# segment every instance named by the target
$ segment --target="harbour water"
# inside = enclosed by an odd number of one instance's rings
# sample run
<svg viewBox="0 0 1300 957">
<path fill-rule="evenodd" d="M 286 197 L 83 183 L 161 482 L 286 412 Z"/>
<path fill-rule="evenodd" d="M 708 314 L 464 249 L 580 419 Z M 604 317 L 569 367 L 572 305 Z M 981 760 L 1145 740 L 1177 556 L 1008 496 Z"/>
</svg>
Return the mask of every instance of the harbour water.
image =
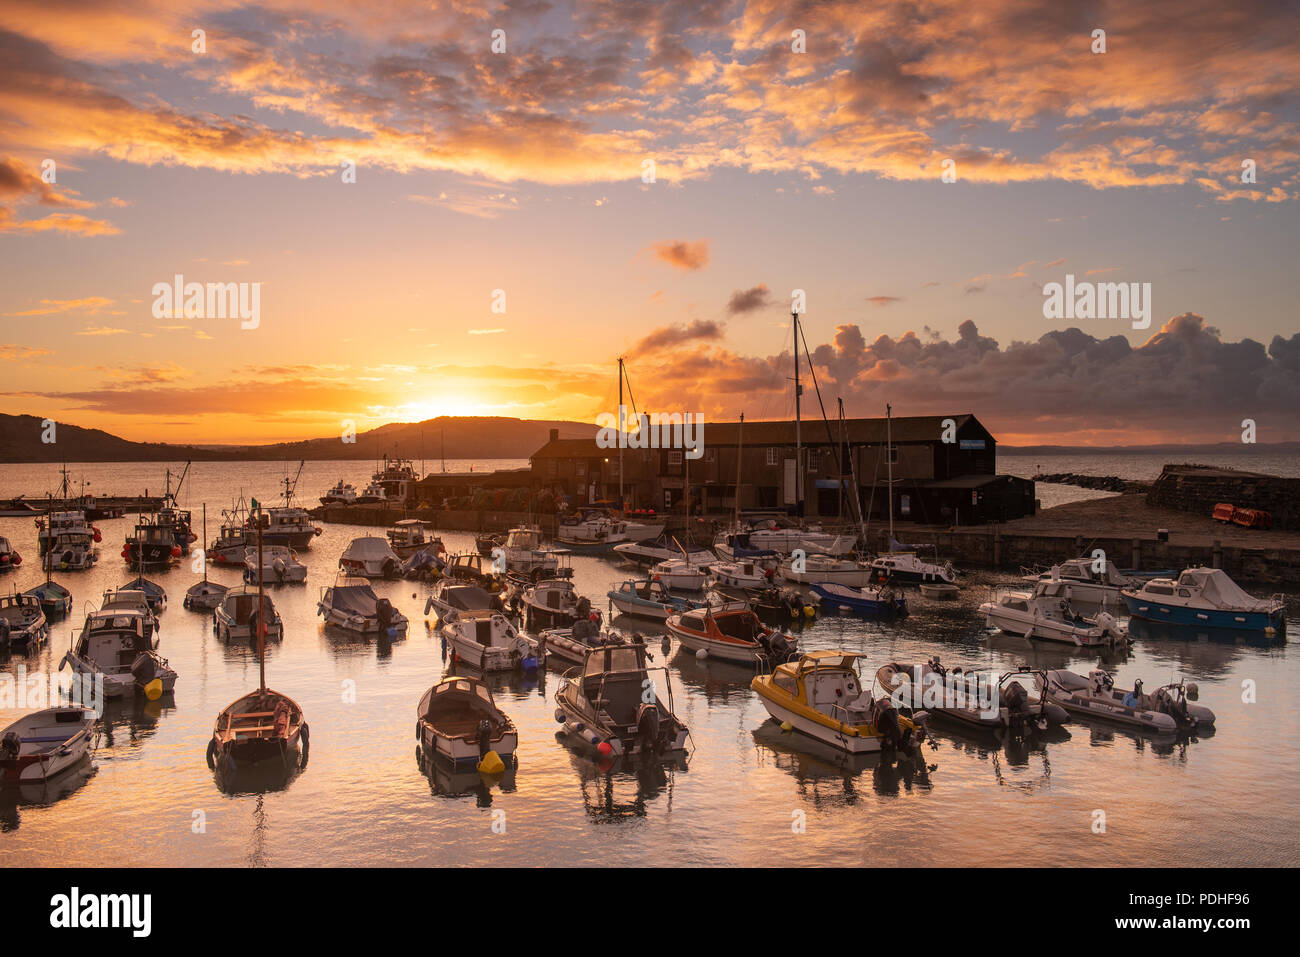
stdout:
<svg viewBox="0 0 1300 957">
<path fill-rule="evenodd" d="M 308 766 L 280 790 L 229 795 L 218 789 L 203 757 L 217 711 L 257 685 L 257 657 L 244 645 L 223 646 L 214 636 L 210 616 L 182 608 L 183 593 L 199 576 L 189 561 L 151 576 L 169 591 L 159 651 L 181 675 L 172 701 L 109 708 L 92 770 L 36 794 L 27 789 L 0 797 L 0 864 L 10 865 L 320 865 L 575 864 L 680 866 L 704 864 L 955 865 L 1285 865 L 1300 861 L 1300 778 L 1293 758 L 1300 746 L 1300 667 L 1285 645 L 1204 636 L 1138 641 L 1131 651 L 1101 658 L 1124 688 L 1140 677 L 1150 687 L 1183 677 L 1199 682 L 1201 702 L 1218 713 L 1217 733 L 1197 740 L 1162 741 L 1079 721 L 1028 746 L 937 730 L 935 748 L 925 749 L 926 771 L 881 762 L 847 768 L 832 755 L 803 753 L 804 742 L 773 727 L 742 669 L 672 651 L 666 656 L 676 711 L 691 728 L 693 752 L 685 769 L 608 769 L 557 741 L 553 700 L 560 676 L 493 681 L 498 703 L 520 727 L 519 767 L 488 789 L 476 773 L 431 779 L 416 768 L 414 730 L 418 699 L 445 671 L 442 647 L 423 610 L 429 586 L 406 581 L 374 585 L 412 620 L 408 639 L 393 643 L 359 642 L 325 633 L 315 608 L 320 589 L 333 580 L 339 554 L 364 528 L 327 525 L 302 558 L 310 568 L 307 584 L 273 589 L 286 634 L 267 654 L 268 683 L 298 700 L 312 729 Z M 1021 663 L 1086 672 L 1099 656 L 992 634 L 976 610 L 992 589 L 1016 576 L 970 570 L 959 603 L 931 603 L 912 593 L 910 617 L 891 625 L 827 616 L 800 633 L 804 648 L 839 648 L 863 653 L 868 680 L 886 662 L 918 663 L 937 653 L 946 663 L 1004 672 Z M 38 656 L 9 659 L 8 672 L 55 670 L 87 605 L 131 576 L 118 554 L 132 518 L 97 522 L 104 534 L 101 562 L 91 571 L 58 575 L 73 592 L 75 609 Z M 285 467 L 275 463 L 196 463 L 180 498 L 196 514 L 207 501 L 211 539 L 222 507 L 239 489 L 270 504 Z M 74 466 L 102 493 L 161 489 L 162 464 Z M 28 561 L 0 579 L 0 589 L 26 589 L 42 581 L 31 518 L 8 518 L 0 526 Z M 576 587 L 604 609 L 606 591 L 629 571 L 603 558 L 574 557 Z M 365 482 L 369 463 L 308 463 L 299 491 L 307 504 L 340 477 Z M 0 497 L 52 487 L 56 470 L 48 466 L 0 466 Z M 442 537 L 452 552 L 472 549 L 472 535 L 447 531 Z M 236 573 L 217 569 L 211 578 L 235 585 Z M 617 620 L 650 636 L 654 625 Z M 0 726 L 23 713 L 4 706 Z M 1289 630 L 1296 634 L 1294 595 Z"/>
</svg>

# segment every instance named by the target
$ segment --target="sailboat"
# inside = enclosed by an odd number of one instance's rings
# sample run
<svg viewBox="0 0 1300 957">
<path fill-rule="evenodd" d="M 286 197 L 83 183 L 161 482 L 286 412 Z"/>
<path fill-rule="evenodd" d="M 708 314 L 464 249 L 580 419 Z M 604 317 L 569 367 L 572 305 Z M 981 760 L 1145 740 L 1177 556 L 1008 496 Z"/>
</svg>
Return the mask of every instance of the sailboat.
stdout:
<svg viewBox="0 0 1300 957">
<path fill-rule="evenodd" d="M 184 607 L 194 610 L 212 610 L 218 606 L 228 591 L 228 587 L 208 580 L 207 573 L 207 555 L 203 554 L 203 580 L 188 589 L 183 603 Z M 203 528 L 203 542 L 207 543 L 206 524 L 206 503 L 204 503 L 202 520 Z"/>
<path fill-rule="evenodd" d="M 887 403 L 887 439 L 886 446 L 888 514 L 889 520 L 889 541 L 890 551 L 874 559 L 870 564 L 878 580 L 901 584 L 956 584 L 957 573 L 950 561 L 941 565 L 920 559 L 916 553 L 918 548 L 933 548 L 933 546 L 904 546 L 895 540 L 893 522 L 892 433 L 892 407 Z"/>
<path fill-rule="evenodd" d="M 290 755 L 301 743 L 305 748 L 309 739 L 309 729 L 300 707 L 288 696 L 267 687 L 265 662 L 266 626 L 259 616 L 254 628 L 257 644 L 260 682 L 258 688 L 227 706 L 217 717 L 207 753 L 209 767 L 232 771 L 270 761 L 281 761 L 288 769 Z M 268 522 L 255 498 L 252 502 L 260 566 L 263 547 L 263 532 Z M 264 607 L 262 582 L 258 580 L 258 608 Z"/>
</svg>

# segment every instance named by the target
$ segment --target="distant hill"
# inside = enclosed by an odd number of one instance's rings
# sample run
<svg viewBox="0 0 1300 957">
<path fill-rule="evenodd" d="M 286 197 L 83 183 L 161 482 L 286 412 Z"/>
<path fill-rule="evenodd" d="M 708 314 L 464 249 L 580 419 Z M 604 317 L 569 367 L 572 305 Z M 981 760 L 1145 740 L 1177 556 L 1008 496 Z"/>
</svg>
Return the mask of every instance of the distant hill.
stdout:
<svg viewBox="0 0 1300 957">
<path fill-rule="evenodd" d="M 1097 453 L 1116 454 L 1222 455 L 1245 454 L 1300 454 L 1300 442 L 1288 442 L 1247 444 L 1239 442 L 1198 444 L 1168 444 L 1096 447 L 1090 446 L 1059 446 L 1055 445 L 1017 446 L 998 444 L 998 453 L 1044 455 L 1093 454 Z"/>
<path fill-rule="evenodd" d="M 34 416 L 0 414 L 0 462 L 112 462 L 193 460 L 198 461 L 231 460 L 262 461 L 298 459 L 315 460 L 372 460 L 385 453 L 410 458 L 435 462 L 444 451 L 448 459 L 481 458 L 526 458 L 548 441 L 550 428 L 559 429 L 562 438 L 594 437 L 597 427 L 590 423 L 559 420 L 526 420 L 504 417 L 441 417 L 418 423 L 392 423 L 356 435 L 355 443 L 344 443 L 340 436 L 266 445 L 233 446 L 183 445 L 132 442 L 99 430 L 57 422 L 55 444 L 42 443 L 42 420 Z"/>
</svg>

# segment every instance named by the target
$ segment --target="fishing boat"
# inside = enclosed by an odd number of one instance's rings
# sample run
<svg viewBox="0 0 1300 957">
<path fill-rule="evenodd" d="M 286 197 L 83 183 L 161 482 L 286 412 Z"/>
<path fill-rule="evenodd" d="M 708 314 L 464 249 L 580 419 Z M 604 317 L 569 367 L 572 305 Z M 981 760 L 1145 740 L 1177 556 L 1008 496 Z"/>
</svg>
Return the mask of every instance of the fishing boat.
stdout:
<svg viewBox="0 0 1300 957">
<path fill-rule="evenodd" d="M 778 666 L 769 674 L 756 675 L 750 685 L 774 720 L 794 731 L 851 754 L 871 753 L 889 749 L 911 752 L 917 749 L 926 736 L 925 712 L 917 712 L 910 718 L 901 716 L 887 696 L 875 698 L 863 684 L 857 665 L 860 655 L 848 652 L 822 650 L 808 653 Z"/>
<path fill-rule="evenodd" d="M 0 571 L 6 571 L 14 569 L 20 566 L 22 561 L 22 557 L 13 547 L 6 537 L 0 536 Z"/>
<path fill-rule="evenodd" d="M 248 526 L 248 511 L 242 496 L 232 509 L 222 509 L 222 523 L 218 535 L 209 546 L 207 558 L 216 565 L 242 566 L 248 548 L 256 545 L 256 535 Z"/>
<path fill-rule="evenodd" d="M 453 650 L 458 660 L 483 672 L 496 672 L 517 670 L 534 671 L 544 666 L 544 656 L 539 650 L 537 640 L 522 633 L 499 612 L 481 613 L 448 611 L 439 615 L 439 631 L 442 638 Z"/>
<path fill-rule="evenodd" d="M 580 554 L 598 554 L 609 550 L 616 544 L 626 541 L 629 536 L 627 523 L 599 513 L 588 512 L 583 514 L 567 516 L 558 523 L 555 541 L 567 550 Z"/>
<path fill-rule="evenodd" d="M 478 764 L 491 752 L 495 752 L 505 765 L 510 763 L 518 744 L 518 734 L 514 724 L 496 705 L 488 684 L 470 676 L 456 675 L 444 678 L 424 693 L 418 706 L 416 732 L 419 754 L 416 759 L 422 763 L 434 755 L 453 765 Z"/>
<path fill-rule="evenodd" d="M 49 547 L 42 559 L 42 568 L 47 571 L 59 570 L 64 571 L 85 570 L 91 568 L 99 559 L 99 549 L 94 546 L 96 539 L 93 533 L 74 531 L 60 531 L 49 540 Z"/>
<path fill-rule="evenodd" d="M 391 548 L 386 538 L 374 537 L 362 537 L 353 540 L 340 557 L 339 567 L 346 575 L 369 578 L 399 578 L 403 567 L 401 560 Z"/>
<path fill-rule="evenodd" d="M 588 649 L 581 667 L 567 672 L 555 696 L 556 706 L 555 717 L 569 736 L 580 740 L 603 756 L 616 757 L 640 755 L 669 758 L 686 748 L 689 730 L 675 714 L 671 684 L 665 667 L 647 667 L 647 650 L 644 644 L 634 642 Z M 668 697 L 666 704 L 660 696 L 651 672 L 660 672 Z M 654 691 L 653 699 L 647 700 L 647 691 Z"/>
<path fill-rule="evenodd" d="M 1127 644 L 1129 640 L 1126 632 L 1113 616 L 1104 611 L 1091 618 L 1078 613 L 1065 596 L 1066 584 L 1058 580 L 1037 583 L 1033 592 L 1012 592 L 1003 594 L 995 601 L 981 603 L 980 610 L 990 627 L 997 627 L 1007 634 L 1085 647 Z"/>
<path fill-rule="evenodd" d="M 336 484 L 319 498 L 321 505 L 347 505 L 354 504 L 358 497 L 355 487 L 349 483 L 345 483 L 341 477 Z"/>
<path fill-rule="evenodd" d="M 403 559 L 411 558 L 416 552 L 429 548 L 442 552 L 446 551 L 440 538 L 432 533 L 432 525 L 428 522 L 418 519 L 403 519 L 398 521 L 386 533 L 389 544 L 393 552 Z"/>
<path fill-rule="evenodd" d="M 684 558 L 658 562 L 651 567 L 651 577 L 669 589 L 681 591 L 696 592 L 704 589 L 709 579 L 709 565 L 697 565 Z"/>
<path fill-rule="evenodd" d="M 24 715 L 0 732 L 0 785 L 11 785 L 48 780 L 73 767 L 85 758 L 91 745 L 92 732 L 96 719 L 95 711 L 79 707 L 53 707 Z"/>
<path fill-rule="evenodd" d="M 671 594 L 661 581 L 652 578 L 637 580 L 625 580 L 607 594 L 610 604 L 622 614 L 662 621 L 671 615 L 689 610 L 699 604 Z"/>
<path fill-rule="evenodd" d="M 590 599 L 578 594 L 570 580 L 542 579 L 523 591 L 521 598 L 523 607 L 525 628 L 530 631 L 538 631 L 543 629 L 569 627 L 577 620 L 590 618 L 593 613 Z"/>
<path fill-rule="evenodd" d="M 1131 616 L 1151 621 L 1173 624 L 1260 632 L 1275 634 L 1285 631 L 1286 602 L 1284 596 L 1276 595 L 1269 599 L 1257 599 L 1243 590 L 1221 569 L 1199 567 L 1182 571 L 1177 579 L 1159 578 L 1147 581 L 1138 589 L 1124 589 L 1121 594 Z"/>
<path fill-rule="evenodd" d="M 875 680 L 901 713 L 923 710 L 936 720 L 945 719 L 966 726 L 991 730 L 1024 731 L 1069 723 L 1068 712 L 1041 693 L 1047 682 L 1045 673 L 1020 669 L 1000 675 L 982 673 L 959 667 L 947 668 L 936 655 L 922 665 L 909 666 L 892 663 L 881 666 Z"/>
<path fill-rule="evenodd" d="M 214 612 L 214 628 L 219 639 L 227 642 L 235 640 L 247 641 L 255 637 L 254 630 L 257 623 L 257 610 L 262 609 L 263 633 L 267 640 L 279 640 L 282 636 L 282 620 L 269 595 L 259 594 L 259 587 L 245 585 L 229 589 Z"/>
<path fill-rule="evenodd" d="M 76 542 L 89 549 L 102 540 L 101 532 L 88 522 L 83 510 L 67 510 L 65 511 L 48 511 L 43 517 L 36 519 L 38 547 L 38 554 L 44 558 L 50 551 L 69 547 L 70 543 Z"/>
<path fill-rule="evenodd" d="M 710 565 L 710 575 L 715 584 L 740 589 L 764 587 L 772 582 L 776 572 L 770 567 L 765 567 L 753 561 L 744 560 L 735 562 L 716 561 Z"/>
<path fill-rule="evenodd" d="M 1096 605 L 1118 609 L 1123 603 L 1121 593 L 1124 588 L 1137 588 L 1141 583 L 1138 579 L 1124 574 L 1109 561 L 1084 557 L 1067 561 L 1056 565 L 1045 571 L 1025 575 L 1023 579 L 1030 584 L 1058 579 L 1069 584 L 1068 597 L 1078 604 Z"/>
<path fill-rule="evenodd" d="M 7 595 L 0 595 L 0 648 L 5 648 L 11 653 L 15 651 L 24 654 L 30 654 L 37 650 L 49 635 L 48 622 L 39 600 L 31 595 L 12 593 Z"/>
<path fill-rule="evenodd" d="M 827 604 L 838 609 L 845 608 L 857 614 L 873 617 L 888 618 L 903 617 L 909 614 L 905 596 L 890 585 L 868 586 L 857 588 L 830 583 L 814 583 L 810 589 Z"/>
<path fill-rule="evenodd" d="M 36 598 L 47 619 L 66 616 L 71 610 L 72 600 L 71 592 L 59 583 L 53 581 L 47 577 L 45 582 L 24 592 L 23 594 Z"/>
<path fill-rule="evenodd" d="M 102 594 L 101 611 L 121 611 L 140 615 L 143 620 L 145 637 L 150 643 L 150 648 L 156 648 L 159 642 L 158 634 L 160 623 L 157 612 L 150 602 L 148 594 L 138 589 L 127 587 L 108 589 Z"/>
<path fill-rule="evenodd" d="M 779 574 L 788 581 L 803 584 L 830 583 L 859 588 L 868 585 L 873 579 L 874 573 L 869 564 L 856 561 L 852 559 L 820 554 L 809 554 L 800 561 L 789 557 L 782 560 L 778 567 Z"/>
<path fill-rule="evenodd" d="M 93 679 L 103 675 L 103 694 L 110 699 L 134 694 L 138 688 L 153 698 L 172 692 L 178 675 L 154 650 L 154 639 L 147 631 L 147 616 L 137 608 L 101 608 L 88 614 L 83 629 L 59 665 L 59 670 L 68 664 L 75 675 Z"/>
<path fill-rule="evenodd" d="M 189 587 L 183 600 L 183 607 L 193 610 L 213 610 L 219 605 L 229 589 L 224 585 L 209 581 L 207 574 L 207 562 L 203 561 L 204 573 L 202 581 Z M 202 519 L 203 541 L 207 540 L 206 525 L 206 505 L 204 505 Z"/>
<path fill-rule="evenodd" d="M 491 561 L 476 553 L 467 553 L 453 556 L 442 569 L 442 576 L 460 581 L 476 584 L 488 591 L 499 591 L 501 587 L 498 577 L 493 571 L 493 566 Z"/>
<path fill-rule="evenodd" d="M 1129 691 L 1116 688 L 1111 674 L 1100 668 L 1090 671 L 1087 677 L 1065 669 L 1046 671 L 1048 699 L 1072 713 L 1084 717 L 1101 719 L 1156 733 L 1183 733 L 1211 729 L 1215 721 L 1215 714 L 1209 708 L 1189 703 L 1199 700 L 1197 684 L 1182 681 L 1157 688 L 1154 693 L 1145 693 L 1140 679 Z"/>
<path fill-rule="evenodd" d="M 131 535 L 126 538 L 121 555 L 129 567 L 135 568 L 166 565 L 182 556 L 182 547 L 176 543 L 177 532 L 173 525 L 161 522 L 148 516 L 140 516 Z"/>
<path fill-rule="evenodd" d="M 389 457 L 386 453 L 372 478 L 374 483 L 384 490 L 385 501 L 405 505 L 410 498 L 420 477 L 411 460 L 398 457 Z"/>
<path fill-rule="evenodd" d="M 924 583 L 918 586 L 922 596 L 933 600 L 946 601 L 956 601 L 960 595 L 960 589 L 957 585 L 945 583 Z"/>
<path fill-rule="evenodd" d="M 623 643 L 624 639 L 616 633 L 603 631 L 600 622 L 579 619 L 569 628 L 545 629 L 538 634 L 538 647 L 550 664 L 583 664 L 587 653 L 591 648 Z"/>
<path fill-rule="evenodd" d="M 728 602 L 723 604 L 711 605 L 672 615 L 666 621 L 667 631 L 677 639 L 682 647 L 696 652 L 697 656 L 750 665 L 780 663 L 797 655 L 797 639 L 765 626 L 745 602 Z"/>
<path fill-rule="evenodd" d="M 378 597 L 366 579 L 344 577 L 336 580 L 335 584 L 322 589 L 317 611 L 327 624 L 354 633 L 396 639 L 404 637 L 408 628 L 408 618 L 396 609 L 388 599 Z"/>
<path fill-rule="evenodd" d="M 282 483 L 284 488 L 277 496 L 284 504 L 263 509 L 255 498 L 252 502 L 253 508 L 266 524 L 262 531 L 263 545 L 284 546 L 300 551 L 308 550 L 314 538 L 321 534 L 322 529 L 312 523 L 309 513 L 303 508 L 294 505 L 294 496 L 305 462 L 301 461 L 293 479 L 286 475 Z"/>
<path fill-rule="evenodd" d="M 244 565 L 244 582 L 249 583 L 284 584 L 305 582 L 307 575 L 307 566 L 300 561 L 296 552 L 288 546 L 272 545 L 264 545 L 262 549 L 250 548 L 246 550 Z"/>
<path fill-rule="evenodd" d="M 627 542 L 614 546 L 613 551 L 622 558 L 641 564 L 652 565 L 681 558 L 694 567 L 706 566 L 717 559 L 711 548 L 680 540 L 675 536 L 664 533 L 657 537 L 631 542 Z"/>
<path fill-rule="evenodd" d="M 266 686 L 265 649 L 271 618 L 275 617 L 278 630 L 279 620 L 258 586 L 258 590 L 235 589 L 231 592 L 245 592 L 239 598 L 248 597 L 253 609 L 263 609 L 265 613 L 254 616 L 253 636 L 256 640 L 259 666 L 259 688 L 235 701 L 218 714 L 207 750 L 207 765 L 221 772 L 231 773 L 242 767 L 254 766 L 267 761 L 279 761 L 288 771 L 291 767 L 290 757 L 301 742 L 305 749 L 308 743 L 309 730 L 300 707 L 288 696 Z M 254 522 L 260 548 L 266 520 L 255 504 Z"/>
<path fill-rule="evenodd" d="M 436 610 L 440 616 L 449 613 L 475 615 L 504 611 L 504 606 L 501 594 L 497 592 L 490 592 L 472 581 L 448 577 L 444 577 L 435 582 L 431 595 L 426 601 L 425 614 L 432 610 Z"/>
</svg>

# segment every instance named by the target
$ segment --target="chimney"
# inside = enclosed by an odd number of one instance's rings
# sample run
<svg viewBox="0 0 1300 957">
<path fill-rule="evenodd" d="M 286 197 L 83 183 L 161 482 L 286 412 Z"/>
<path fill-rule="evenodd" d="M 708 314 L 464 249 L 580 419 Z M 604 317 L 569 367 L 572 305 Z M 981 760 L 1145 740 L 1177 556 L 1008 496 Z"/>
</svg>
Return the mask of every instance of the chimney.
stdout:
<svg viewBox="0 0 1300 957">
<path fill-rule="evenodd" d="M 553 442 L 559 439 L 559 428 L 551 428 L 549 431 L 549 441 Z"/>
</svg>

